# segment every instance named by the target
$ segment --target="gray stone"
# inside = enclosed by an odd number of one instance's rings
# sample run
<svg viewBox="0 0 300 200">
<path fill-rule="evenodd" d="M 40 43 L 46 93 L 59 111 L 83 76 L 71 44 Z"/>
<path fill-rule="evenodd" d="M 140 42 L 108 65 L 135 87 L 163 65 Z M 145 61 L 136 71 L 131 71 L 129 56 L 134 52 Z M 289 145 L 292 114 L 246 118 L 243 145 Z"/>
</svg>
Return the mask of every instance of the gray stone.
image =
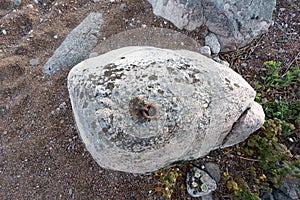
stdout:
<svg viewBox="0 0 300 200">
<path fill-rule="evenodd" d="M 205 163 L 205 168 L 206 170 L 210 175 L 216 182 L 219 182 L 221 178 L 221 174 L 219 166 L 217 164 L 210 162 L 209 163 Z"/>
<path fill-rule="evenodd" d="M 102 14 L 100 13 L 90 13 L 75 29 L 71 31 L 71 32 L 66 38 L 60 46 L 54 53 L 53 55 L 47 62 L 44 66 L 44 72 L 48 74 L 53 74 L 65 67 L 72 67 L 87 58 L 92 49 L 96 46 L 100 33 L 101 27 L 103 23 Z"/>
<path fill-rule="evenodd" d="M 262 192 L 261 199 L 264 200 L 299 200 L 300 198 L 300 191 L 297 186 L 299 185 L 299 180 L 298 182 L 296 178 L 290 177 L 288 175 L 288 177 L 283 183 L 279 189 L 277 188 L 272 188 L 272 192 L 266 191 Z"/>
<path fill-rule="evenodd" d="M 126 8 L 126 4 L 122 3 L 122 4 L 118 7 L 122 10 Z"/>
<path fill-rule="evenodd" d="M 281 188 L 281 189 L 287 196 L 293 200 L 297 200 L 300 199 L 300 191 L 297 187 L 299 183 L 298 181 L 298 184 L 294 183 L 292 183 L 287 181 L 285 182 L 284 182 Z"/>
<path fill-rule="evenodd" d="M 207 194 L 209 195 L 205 195 L 201 197 L 201 200 L 215 200 L 217 199 L 213 199 L 212 194 Z"/>
<path fill-rule="evenodd" d="M 210 47 L 210 48 L 212 52 L 212 53 L 217 54 L 220 52 L 220 44 L 216 35 L 211 33 L 209 34 L 205 37 L 205 45 Z"/>
<path fill-rule="evenodd" d="M 247 44 L 257 36 L 267 31 L 270 25 L 272 25 L 272 13 L 275 8 L 276 0 L 254 0 L 250 1 L 246 0 L 181 0 L 148 0 L 152 5 L 154 14 L 162 17 L 172 22 L 176 26 L 181 29 L 184 28 L 191 31 L 201 26 L 206 26 L 210 32 L 214 33 L 218 38 L 222 52 L 234 50 Z"/>
<path fill-rule="evenodd" d="M 241 134 L 240 134 L 243 130 L 247 130 L 253 133 L 256 129 L 251 124 L 259 123 L 264 119 L 264 115 L 257 115 L 257 113 L 263 113 L 263 110 L 261 106 L 256 102 L 252 102 L 247 110 L 243 111 L 245 112 L 237 121 L 233 126 L 231 130 L 230 134 L 227 135 L 222 146 L 223 148 L 236 144 L 236 141 L 244 141 L 248 136 Z"/>
<path fill-rule="evenodd" d="M 136 173 L 143 173 L 153 171 L 163 167 L 168 166 L 177 161 L 195 159 L 206 155 L 211 151 L 229 143 L 223 141 L 231 134 L 234 125 L 235 134 L 243 134 L 234 141 L 229 140 L 231 144 L 239 143 L 241 138 L 245 138 L 264 123 L 264 114 L 261 108 L 253 117 L 261 120 L 246 120 L 247 126 L 243 125 L 244 120 L 238 120 L 243 118 L 248 119 L 247 115 L 252 113 L 248 112 L 254 104 L 255 92 L 245 80 L 231 69 L 195 52 L 184 50 L 173 50 L 150 47 L 124 47 L 84 61 L 73 68 L 70 72 L 68 78 L 68 88 L 75 119 L 80 135 L 88 150 L 101 167 L 117 170 Z M 237 133 L 239 127 L 246 127 L 241 132 Z M 153 107 L 145 107 L 145 104 L 153 104 Z M 145 115 L 154 119 L 144 119 Z"/>
<path fill-rule="evenodd" d="M 202 46 L 204 47 L 200 47 L 200 52 L 201 54 L 206 56 L 209 57 L 211 56 L 211 50 L 209 46 Z"/>
<path fill-rule="evenodd" d="M 71 196 L 73 193 L 73 189 L 71 188 L 68 189 L 68 194 Z"/>
<path fill-rule="evenodd" d="M 273 192 L 272 191 L 272 196 L 274 199 L 275 200 L 294 200 L 282 191 L 278 189 L 275 188 Z"/>
<path fill-rule="evenodd" d="M 241 63 L 241 67 L 247 67 L 247 63 L 243 63 L 245 62 Z"/>
<path fill-rule="evenodd" d="M 209 199 L 212 191 L 216 190 L 217 186 L 217 185 L 214 179 L 213 179 L 204 171 L 196 167 L 193 167 L 187 174 L 186 184 L 188 193 L 193 197 L 204 197 L 205 199 Z"/>
<path fill-rule="evenodd" d="M 274 200 L 274 198 L 271 192 L 267 191 L 262 191 L 260 197 L 261 200 Z"/>
<path fill-rule="evenodd" d="M 20 0 L 15 0 L 14 4 L 17 6 L 21 5 L 22 1 Z"/>
<path fill-rule="evenodd" d="M 30 61 L 30 65 L 35 66 L 39 65 L 40 63 L 39 59 L 31 59 Z"/>
<path fill-rule="evenodd" d="M 3 35 L 7 35 L 7 31 L 4 29 L 2 29 L 2 33 Z"/>
</svg>

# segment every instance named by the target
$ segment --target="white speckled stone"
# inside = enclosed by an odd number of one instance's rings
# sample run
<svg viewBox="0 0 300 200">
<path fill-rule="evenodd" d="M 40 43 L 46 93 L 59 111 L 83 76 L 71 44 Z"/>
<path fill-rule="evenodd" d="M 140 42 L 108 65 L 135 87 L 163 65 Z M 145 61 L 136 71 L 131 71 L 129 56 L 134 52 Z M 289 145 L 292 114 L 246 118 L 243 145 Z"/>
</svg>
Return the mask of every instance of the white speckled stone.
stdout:
<svg viewBox="0 0 300 200">
<path fill-rule="evenodd" d="M 180 29 L 185 29 L 192 31 L 199 27 L 206 27 L 209 31 L 217 36 L 221 52 L 233 51 L 248 44 L 259 35 L 268 31 L 268 28 L 273 24 L 272 15 L 276 5 L 276 0 L 196 0 L 147 0 L 152 6 L 154 14 L 168 20 Z"/>
<path fill-rule="evenodd" d="M 74 67 L 70 72 L 68 78 L 68 87 L 75 119 L 80 135 L 88 150 L 101 167 L 128 172 L 139 173 L 150 172 L 169 165 L 176 161 L 194 159 L 204 156 L 214 149 L 225 146 L 227 141 L 232 145 L 241 142 L 262 125 L 264 120 L 264 114 L 260 106 L 254 102 L 255 92 L 243 78 L 228 67 L 212 60 L 198 53 L 186 50 L 172 50 L 149 47 L 136 47 L 132 46 L 114 50 L 94 58 L 87 59 Z M 159 112 L 157 118 L 152 120 L 139 119 L 130 113 L 130 101 L 136 97 L 143 99 L 145 103 L 151 103 L 157 105 Z M 250 114 L 252 121 L 246 115 Z M 245 126 L 244 122 L 250 123 Z M 255 108 L 252 113 L 253 104 Z"/>
</svg>

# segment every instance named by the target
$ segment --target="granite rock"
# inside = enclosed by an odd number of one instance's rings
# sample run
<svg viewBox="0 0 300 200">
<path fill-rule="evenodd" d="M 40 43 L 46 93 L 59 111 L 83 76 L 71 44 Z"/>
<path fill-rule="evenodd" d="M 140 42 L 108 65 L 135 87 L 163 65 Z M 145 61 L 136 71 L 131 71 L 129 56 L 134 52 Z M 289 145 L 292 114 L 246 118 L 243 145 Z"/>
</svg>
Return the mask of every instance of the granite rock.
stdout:
<svg viewBox="0 0 300 200">
<path fill-rule="evenodd" d="M 66 37 L 62 44 L 56 49 L 53 55 L 49 59 L 44 66 L 44 72 L 48 74 L 53 74 L 66 67 L 72 67 L 89 57 L 90 52 L 96 45 L 101 31 L 101 27 L 103 23 L 102 14 L 100 13 L 90 13 L 76 28 L 72 30 L 70 34 Z"/>
<path fill-rule="evenodd" d="M 209 46 L 202 46 L 204 47 L 200 47 L 199 51 L 201 54 L 206 56 L 209 57 L 211 56 L 211 50 Z"/>
<path fill-rule="evenodd" d="M 264 33 L 268 30 L 269 26 L 273 24 L 272 17 L 272 13 L 275 8 L 276 0 L 253 0 L 251 1 L 245 0 L 172 0 L 147 0 L 152 5 L 154 14 L 162 17 L 172 22 L 176 26 L 181 29 L 184 28 L 191 31 L 201 26 L 206 26 L 210 32 L 214 33 L 218 38 L 222 52 L 231 51 L 243 46 L 247 44 L 260 34 Z"/>
<path fill-rule="evenodd" d="M 206 163 L 205 162 L 205 166 L 204 164 L 206 170 L 213 179 L 218 183 L 221 179 L 221 172 L 219 166 L 217 164 L 210 162 Z"/>
<path fill-rule="evenodd" d="M 262 109 L 252 109 L 260 106 L 254 102 L 255 92 L 243 78 L 228 67 L 198 53 L 186 50 L 173 50 L 150 47 L 136 47 L 132 46 L 113 50 L 97 57 L 88 59 L 75 66 L 68 75 L 68 87 L 74 116 L 80 135 L 88 150 L 101 167 L 127 172 L 140 173 L 154 171 L 172 164 L 177 161 L 194 159 L 207 155 L 210 151 L 224 146 L 237 144 L 262 125 L 264 121 L 264 114 Z M 251 121 L 247 115 L 255 119 Z M 154 117 L 150 119 L 145 116 Z M 230 137 L 233 131 L 234 136 Z"/>
<path fill-rule="evenodd" d="M 205 38 L 205 45 L 210 47 L 212 53 L 217 54 L 220 52 L 220 44 L 216 35 L 212 33 L 208 34 Z"/>
<path fill-rule="evenodd" d="M 213 179 L 204 171 L 196 167 L 194 167 L 190 169 L 190 170 L 187 174 L 186 184 L 188 193 L 193 197 L 202 197 L 204 196 L 207 200 L 210 196 L 209 195 L 212 191 L 216 190 L 217 186 L 217 185 L 214 179 Z"/>
</svg>

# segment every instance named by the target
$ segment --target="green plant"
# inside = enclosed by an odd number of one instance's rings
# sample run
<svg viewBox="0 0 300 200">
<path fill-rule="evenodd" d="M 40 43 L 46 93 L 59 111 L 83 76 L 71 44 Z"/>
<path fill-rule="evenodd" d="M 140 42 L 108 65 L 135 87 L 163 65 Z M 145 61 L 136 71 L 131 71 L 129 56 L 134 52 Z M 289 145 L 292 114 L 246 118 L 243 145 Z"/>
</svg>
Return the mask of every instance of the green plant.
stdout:
<svg viewBox="0 0 300 200">
<path fill-rule="evenodd" d="M 296 86 L 300 84 L 300 72 L 299 67 L 292 67 L 288 70 L 286 71 L 282 70 L 282 66 L 280 62 L 272 61 L 268 61 L 263 64 L 267 67 L 268 71 L 266 72 L 266 76 L 262 77 L 262 84 L 259 84 L 257 81 L 255 85 L 256 89 L 260 89 L 261 91 L 268 92 L 266 93 L 272 92 L 273 89 L 281 89 L 283 88 L 290 89 L 293 91 L 298 91 L 300 90 Z"/>
<path fill-rule="evenodd" d="M 273 61 L 269 61 L 264 63 L 267 69 L 266 75 L 262 77 L 260 82 L 256 81 L 254 85 L 257 91 L 256 100 L 258 102 L 262 105 L 267 119 L 261 129 L 248 138 L 244 146 L 244 150 L 247 155 L 258 159 L 263 173 L 267 175 L 265 180 L 258 178 L 254 178 L 262 185 L 269 183 L 276 187 L 280 187 L 282 181 L 288 174 L 300 179 L 300 162 L 299 155 L 292 155 L 282 140 L 290 135 L 295 128 L 300 125 L 300 103 L 299 99 L 300 87 L 300 72 L 299 67 L 291 67 L 285 70 L 282 68 L 281 63 Z M 252 168 L 252 177 L 257 177 Z M 263 189 L 260 185 L 259 187 Z"/>
<path fill-rule="evenodd" d="M 262 77 L 262 84 L 257 81 L 253 83 L 257 91 L 256 100 L 258 102 L 262 105 L 266 115 L 266 119 L 278 118 L 278 119 L 291 121 L 296 124 L 300 125 L 300 102 L 297 96 L 300 92 L 300 72 L 299 67 L 292 67 L 288 70 L 282 70 L 281 63 L 273 61 L 268 61 L 263 64 L 267 67 L 266 76 Z"/>
<path fill-rule="evenodd" d="M 300 125 L 300 101 L 290 102 L 286 102 L 279 100 L 276 99 L 276 100 L 272 102 L 265 100 L 261 102 L 261 104 L 264 110 L 267 119 L 277 118 L 282 120 L 295 121 L 296 124 Z"/>
<path fill-rule="evenodd" d="M 235 199 L 242 200 L 258 200 L 260 199 L 258 195 L 258 193 L 255 193 L 251 192 L 249 187 L 245 180 L 239 176 L 237 176 L 234 180 L 233 178 L 228 172 L 224 172 L 224 178 L 226 182 L 227 189 L 230 191 L 234 191 L 233 192 L 235 196 Z"/>
<path fill-rule="evenodd" d="M 155 188 L 155 191 L 158 193 L 162 193 L 162 197 L 163 195 L 166 199 L 170 199 L 174 191 L 175 186 L 177 182 L 178 177 L 182 176 L 181 173 L 178 168 L 169 168 L 167 169 L 162 169 L 157 172 L 154 174 L 155 176 L 158 180 L 160 184 L 160 186 Z"/>
<path fill-rule="evenodd" d="M 247 141 L 246 145 L 243 150 L 250 156 L 255 156 L 260 159 L 261 166 L 264 172 L 271 174 L 272 178 L 271 182 L 273 183 L 275 187 L 279 187 L 281 179 L 285 177 L 291 170 L 286 165 L 287 162 L 288 164 L 292 155 L 285 145 L 279 142 L 279 137 L 283 135 L 287 136 L 295 127 L 291 124 L 276 118 L 274 119 L 270 119 L 265 122 L 260 131 L 256 134 L 251 135 Z"/>
</svg>

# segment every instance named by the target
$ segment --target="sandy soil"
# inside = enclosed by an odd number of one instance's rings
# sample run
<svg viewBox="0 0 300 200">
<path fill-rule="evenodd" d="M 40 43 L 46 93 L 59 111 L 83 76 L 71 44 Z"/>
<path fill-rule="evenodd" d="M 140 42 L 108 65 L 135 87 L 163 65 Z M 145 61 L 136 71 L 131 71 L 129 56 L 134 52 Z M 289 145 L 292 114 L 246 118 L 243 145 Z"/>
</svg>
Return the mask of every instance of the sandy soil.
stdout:
<svg viewBox="0 0 300 200">
<path fill-rule="evenodd" d="M 161 194 L 155 194 L 155 188 L 159 184 L 153 174 L 145 175 L 137 175 L 107 170 L 99 167 L 85 149 L 76 129 L 68 96 L 66 81 L 68 70 L 63 71 L 51 77 L 45 76 L 42 71 L 43 66 L 70 31 L 74 28 L 92 11 L 103 11 L 105 24 L 99 41 L 122 31 L 138 27 L 148 26 L 169 28 L 184 33 L 202 43 L 205 30 L 190 32 L 178 30 L 169 22 L 153 15 L 150 4 L 145 0 L 122 0 L 108 1 L 100 0 L 97 4 L 90 0 L 45 0 L 41 3 L 36 4 L 31 0 L 23 0 L 20 6 L 14 6 L 13 0 L 1 0 L 0 7 L 0 150 L 0 199 L 7 199 L 137 199 L 153 199 Z M 228 60 L 233 68 L 251 83 L 255 80 L 259 80 L 264 73 L 263 62 L 269 60 L 281 61 L 285 69 L 293 65 L 299 66 L 300 32 L 299 24 L 300 20 L 300 1 L 281 0 L 278 4 L 274 16 L 274 25 L 268 33 L 258 38 L 250 45 L 238 51 L 221 55 L 221 57 Z M 230 149 L 213 152 L 211 160 L 218 163 L 223 171 L 227 168 L 231 171 L 238 173 L 235 169 L 248 167 L 252 162 L 241 161 L 236 157 L 224 156 Z M 221 180 L 214 195 L 222 199 L 231 199 Z M 174 194 L 172 199 L 191 199 L 187 193 L 178 189 Z M 31 63 L 32 59 L 39 59 L 39 64 L 35 65 Z M 192 163 L 201 164 L 204 160 L 200 159 Z"/>
</svg>

